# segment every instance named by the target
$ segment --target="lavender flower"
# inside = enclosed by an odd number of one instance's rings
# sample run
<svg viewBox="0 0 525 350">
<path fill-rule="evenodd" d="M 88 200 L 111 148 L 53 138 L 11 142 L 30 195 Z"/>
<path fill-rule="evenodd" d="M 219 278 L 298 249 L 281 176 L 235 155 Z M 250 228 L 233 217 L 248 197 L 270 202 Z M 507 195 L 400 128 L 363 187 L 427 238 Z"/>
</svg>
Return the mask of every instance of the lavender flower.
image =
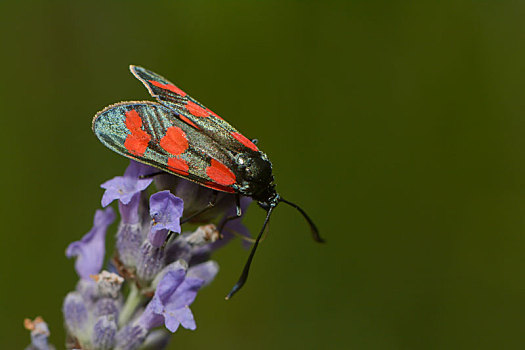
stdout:
<svg viewBox="0 0 525 350">
<path fill-rule="evenodd" d="M 134 161 L 131 161 L 123 176 L 119 176 L 107 181 L 100 186 L 106 190 L 102 198 L 102 206 L 105 207 L 113 201 L 117 199 L 124 204 L 128 204 L 136 193 L 138 193 L 144 190 L 150 185 L 153 180 L 152 178 L 142 178 L 142 176 L 157 172 L 154 168 L 148 166 Z"/>
<path fill-rule="evenodd" d="M 197 292 L 202 286 L 211 282 L 218 271 L 216 263 L 210 261 L 191 268 L 187 271 L 181 264 L 177 264 L 174 268 L 169 269 L 163 276 L 156 288 L 155 295 L 137 322 L 143 325 L 147 330 L 158 326 L 164 323 L 167 329 L 174 333 L 180 324 L 185 328 L 193 330 L 196 328 L 195 322 L 189 306 L 194 302 Z"/>
<path fill-rule="evenodd" d="M 163 245 L 167 237 L 169 231 L 180 233 L 181 229 L 180 220 L 183 210 L 183 201 L 179 198 L 174 196 L 168 191 L 162 191 L 152 195 L 150 198 L 150 215 L 153 221 L 148 238 L 149 242 L 155 247 L 159 247 Z"/>
<path fill-rule="evenodd" d="M 146 190 L 153 180 L 143 176 L 155 173 L 156 169 L 131 161 L 123 176 L 117 176 L 101 185 L 105 189 L 101 205 L 105 207 L 117 199 L 121 219 L 116 233 L 116 251 L 107 268 L 112 272 L 102 271 L 105 259 L 105 243 L 106 231 L 117 215 L 111 207 L 96 212 L 92 229 L 79 241 L 71 243 L 65 252 L 68 257 L 76 257 L 75 268 L 80 278 L 74 291 L 68 293 L 64 301 L 63 310 L 67 335 L 66 348 L 104 350 L 164 349 L 167 345 L 171 334 L 181 327 L 193 330 L 197 327 L 190 306 L 195 300 L 199 290 L 213 280 L 219 269 L 217 262 L 209 260 L 211 253 L 232 239 L 237 234 L 248 236 L 247 230 L 238 220 L 225 225 L 222 239 L 213 221 L 218 218 L 219 224 L 235 211 L 234 195 L 219 194 L 216 207 L 197 218 L 208 222 L 189 232 L 182 232 L 180 218 L 190 216 L 209 202 L 212 191 L 171 175 L 162 175 L 155 185 L 160 191 L 149 196 Z M 50 350 L 54 348 L 46 343 L 49 332 L 46 323 L 38 319 L 26 322 L 26 328 L 31 330 L 31 345 L 26 349 L 35 350 Z M 243 198 L 241 202 L 244 212 L 251 199 Z M 128 284 L 126 295 L 122 291 L 122 284 Z"/>
<path fill-rule="evenodd" d="M 213 220 L 218 218 L 219 224 L 235 211 L 234 195 L 228 194 L 219 194 L 216 207 L 197 218 L 206 223 L 189 232 L 182 232 L 180 218 L 190 216 L 209 202 L 212 191 L 171 175 L 161 175 L 155 185 L 160 191 L 149 196 L 146 190 L 153 180 L 143 176 L 155 173 L 156 169 L 131 161 L 123 176 L 116 177 L 104 183 L 101 187 L 105 189 L 102 199 L 103 207 L 118 199 L 120 221 L 116 234 L 116 250 L 106 269 L 110 270 L 101 272 L 105 259 L 105 235 L 108 227 L 114 220 L 116 215 L 111 207 L 96 212 L 93 227 L 81 240 L 70 244 L 66 252 L 67 257 L 77 256 L 75 267 L 80 279 L 74 291 L 67 294 L 63 306 L 63 311 L 67 333 L 66 348 L 104 350 L 164 349 L 167 345 L 171 334 L 181 327 L 192 330 L 196 329 L 196 322 L 190 308 L 201 288 L 211 283 L 218 271 L 218 264 L 208 259 L 213 252 L 238 234 L 248 236 L 246 228 L 237 220 L 226 225 L 221 239 Z M 33 324 L 31 350 L 46 350 L 53 348 L 47 344 L 48 329 L 35 320 Z M 244 212 L 251 199 L 243 198 L 241 202 Z M 122 284 L 127 284 L 127 293 L 123 294 Z"/>
<path fill-rule="evenodd" d="M 79 241 L 74 242 L 69 245 L 66 251 L 66 256 L 70 257 L 77 256 L 75 268 L 80 277 L 86 279 L 91 275 L 99 272 L 102 266 L 105 253 L 105 237 L 107 228 L 115 220 L 115 213 L 111 207 L 103 211 L 101 210 L 97 210 L 94 220 L 93 228 Z"/>
</svg>

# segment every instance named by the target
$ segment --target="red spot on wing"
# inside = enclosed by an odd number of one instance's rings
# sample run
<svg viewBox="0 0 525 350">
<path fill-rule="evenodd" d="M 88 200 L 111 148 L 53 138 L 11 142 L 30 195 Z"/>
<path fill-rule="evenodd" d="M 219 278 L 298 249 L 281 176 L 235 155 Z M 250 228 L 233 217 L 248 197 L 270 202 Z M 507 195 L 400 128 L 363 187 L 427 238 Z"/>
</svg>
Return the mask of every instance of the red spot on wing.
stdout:
<svg viewBox="0 0 525 350">
<path fill-rule="evenodd" d="M 222 118 L 218 115 L 209 109 L 206 109 L 207 112 L 211 115 L 222 120 L 224 119 Z"/>
<path fill-rule="evenodd" d="M 201 129 L 189 119 L 181 114 L 180 113 L 179 117 L 181 120 L 188 124 L 197 129 Z"/>
<path fill-rule="evenodd" d="M 125 121 L 126 126 L 130 132 L 130 134 L 128 134 L 124 143 L 124 147 L 132 154 L 139 156 L 143 156 L 148 146 L 149 141 L 151 140 L 151 136 L 141 129 L 142 125 L 142 120 L 140 116 L 136 110 L 131 110 L 125 113 L 126 118 Z"/>
<path fill-rule="evenodd" d="M 178 174 L 186 176 L 189 175 L 188 170 L 189 170 L 189 166 L 187 162 L 184 159 L 180 158 L 172 157 L 174 158 L 168 158 L 168 164 L 167 162 L 168 169 Z"/>
<path fill-rule="evenodd" d="M 209 114 L 206 109 L 203 108 L 197 104 L 191 101 L 188 101 L 185 107 L 192 115 L 199 117 L 209 117 Z"/>
<path fill-rule="evenodd" d="M 231 135 L 238 141 L 245 146 L 255 151 L 259 151 L 255 144 L 243 135 L 237 132 L 232 132 Z"/>
<path fill-rule="evenodd" d="M 220 185 L 217 184 L 213 182 L 205 182 L 203 185 L 206 187 L 217 190 L 230 193 L 235 193 L 235 191 L 233 188 Z"/>
<path fill-rule="evenodd" d="M 179 155 L 183 153 L 189 146 L 186 134 L 180 127 L 172 126 L 167 129 L 165 136 L 160 140 L 160 146 L 165 150 L 170 153 L 174 155 Z"/>
<path fill-rule="evenodd" d="M 234 184 L 236 180 L 236 177 L 230 169 L 220 162 L 214 159 L 211 159 L 211 165 L 206 168 L 206 174 L 216 183 L 220 185 L 227 186 Z"/>
<path fill-rule="evenodd" d="M 152 80 L 148 80 L 151 84 L 160 88 L 168 90 L 183 97 L 187 95 L 186 93 L 174 85 L 172 84 L 166 83 L 168 84 L 163 84 L 159 82 Z"/>
</svg>

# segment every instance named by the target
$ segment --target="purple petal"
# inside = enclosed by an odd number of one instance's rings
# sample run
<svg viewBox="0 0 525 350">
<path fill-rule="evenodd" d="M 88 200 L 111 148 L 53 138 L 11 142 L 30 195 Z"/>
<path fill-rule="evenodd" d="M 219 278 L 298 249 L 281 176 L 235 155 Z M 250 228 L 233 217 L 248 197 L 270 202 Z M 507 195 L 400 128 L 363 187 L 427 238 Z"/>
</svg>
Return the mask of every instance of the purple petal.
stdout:
<svg viewBox="0 0 525 350">
<path fill-rule="evenodd" d="M 182 268 L 177 270 L 167 272 L 159 283 L 156 290 L 154 298 L 158 298 L 161 303 L 163 304 L 167 302 L 171 296 L 183 282 L 185 278 L 186 271 Z"/>
<path fill-rule="evenodd" d="M 172 314 L 171 318 L 170 316 L 165 318 L 165 325 L 167 329 L 173 333 L 177 330 L 180 324 L 179 320 L 175 317 Z"/>
<path fill-rule="evenodd" d="M 166 303 L 169 299 L 176 291 L 179 286 L 184 280 L 186 271 L 182 268 L 174 271 L 168 271 L 161 280 L 158 285 L 154 296 L 150 302 L 149 302 L 144 311 L 137 321 L 142 327 L 149 330 L 150 329 L 158 326 L 165 322 L 165 315 Z"/>
<path fill-rule="evenodd" d="M 154 226 L 156 230 L 167 229 L 176 232 L 180 232 L 180 217 L 182 216 L 183 208 L 183 201 L 168 191 L 163 191 L 153 194 L 150 198 L 150 215 L 154 221 Z"/>
<path fill-rule="evenodd" d="M 137 320 L 136 323 L 138 325 L 142 328 L 147 330 L 158 327 L 164 324 L 163 307 L 160 313 L 155 312 L 151 302 L 155 302 L 153 298 Z"/>
<path fill-rule="evenodd" d="M 188 278 L 186 277 L 184 281 L 171 296 L 166 304 L 166 308 L 176 308 L 176 309 L 191 305 L 195 299 L 198 291 L 204 283 L 204 281 L 200 279 L 196 278 Z"/>
<path fill-rule="evenodd" d="M 104 207 L 110 204 L 113 200 L 118 199 L 125 204 L 129 204 L 135 194 L 144 190 L 150 185 L 153 180 L 152 178 L 140 178 L 140 177 L 149 173 L 148 171 L 151 167 L 132 161 L 126 170 L 124 176 L 119 176 L 107 181 L 100 186 L 106 190 L 102 198 L 102 206 Z"/>
<path fill-rule="evenodd" d="M 120 201 L 119 202 L 119 210 L 121 218 L 122 223 L 127 224 L 135 224 L 139 223 L 140 219 L 139 214 L 139 208 L 141 200 L 141 195 L 139 191 L 131 197 L 130 201 L 126 204 Z"/>
<path fill-rule="evenodd" d="M 158 230 L 154 230 L 154 226 L 153 225 L 148 234 L 148 240 L 151 244 L 152 245 L 156 247 L 160 247 L 163 245 L 167 238 L 168 234 L 170 231 L 165 229 Z"/>
<path fill-rule="evenodd" d="M 166 238 L 168 231 L 177 232 L 181 232 L 180 221 L 180 217 L 182 216 L 183 208 L 183 201 L 179 198 L 175 196 L 168 191 L 162 191 L 154 194 L 150 197 L 150 215 L 153 220 L 152 226 L 148 238 L 152 245 L 159 247 L 163 244 Z"/>
<path fill-rule="evenodd" d="M 195 330 L 196 328 L 194 317 L 189 307 L 186 307 L 179 309 L 177 313 L 179 321 L 184 328 L 192 330 Z"/>
<path fill-rule="evenodd" d="M 175 332 L 180 324 L 186 329 L 195 330 L 196 326 L 193 315 L 189 307 L 185 306 L 186 307 L 176 308 L 171 307 L 171 308 L 167 310 L 166 314 L 167 314 L 165 325 L 171 332 Z"/>
<path fill-rule="evenodd" d="M 147 329 L 158 326 L 159 318 L 158 316 L 162 316 L 164 324 L 171 332 L 175 332 L 181 323 L 187 329 L 194 329 L 196 328 L 193 316 L 188 306 L 194 301 L 198 290 L 203 284 L 204 280 L 196 278 L 188 278 L 185 276 L 186 272 L 184 268 L 178 268 L 180 269 L 167 271 L 158 285 L 154 296 L 143 313 L 139 318 L 138 322 Z"/>
<path fill-rule="evenodd" d="M 80 277 L 86 279 L 91 275 L 99 272 L 102 266 L 105 253 L 105 237 L 108 226 L 115 220 L 115 211 L 109 206 L 106 210 L 97 210 L 94 219 L 94 224 L 91 230 L 79 241 L 74 242 L 69 245 L 66 251 L 66 256 L 70 258 L 76 255 L 77 259 L 75 265 L 75 269 Z"/>
<path fill-rule="evenodd" d="M 163 268 L 157 275 L 153 281 L 152 280 L 151 287 L 156 290 L 158 286 L 166 274 L 171 271 L 176 271 L 181 270 L 186 271 L 188 268 L 186 261 L 180 260 L 175 262 L 170 263 Z"/>
<path fill-rule="evenodd" d="M 197 278 L 203 280 L 204 282 L 203 286 L 208 284 L 212 282 L 219 270 L 219 265 L 214 261 L 207 261 L 209 262 L 202 263 L 194 266 L 189 269 L 188 268 L 187 277 L 192 278 Z"/>
</svg>

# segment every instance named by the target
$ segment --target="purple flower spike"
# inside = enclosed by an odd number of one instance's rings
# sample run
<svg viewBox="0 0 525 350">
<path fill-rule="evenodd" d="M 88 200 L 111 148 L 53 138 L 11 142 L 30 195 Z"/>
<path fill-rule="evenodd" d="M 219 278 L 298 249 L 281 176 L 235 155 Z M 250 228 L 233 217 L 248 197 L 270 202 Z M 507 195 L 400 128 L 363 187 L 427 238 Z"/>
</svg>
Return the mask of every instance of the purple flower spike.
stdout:
<svg viewBox="0 0 525 350">
<path fill-rule="evenodd" d="M 118 199 L 124 204 L 128 204 L 136 193 L 143 191 L 150 185 L 153 180 L 152 178 L 141 178 L 139 177 L 157 172 L 154 168 L 134 161 L 131 161 L 123 176 L 118 176 L 102 184 L 101 187 L 106 190 L 102 199 L 102 206 L 105 207 L 110 204 L 113 200 Z"/>
<path fill-rule="evenodd" d="M 94 223 L 92 229 L 79 241 L 74 242 L 69 245 L 66 251 L 66 256 L 70 258 L 76 256 L 77 258 L 75 265 L 75 268 L 79 276 L 84 279 L 88 279 L 90 275 L 99 273 L 102 266 L 105 252 L 105 237 L 107 228 L 115 219 L 115 211 L 110 207 L 104 210 L 97 210 L 94 219 Z"/>
<path fill-rule="evenodd" d="M 174 271 L 168 271 L 164 276 L 158 285 L 154 296 L 138 320 L 138 323 L 149 329 L 159 326 L 164 323 L 167 329 L 172 332 L 176 331 L 181 324 L 185 329 L 195 330 L 196 326 L 192 313 L 189 307 L 196 297 L 197 292 L 204 283 L 204 280 L 197 278 L 186 277 L 186 271 L 182 268 Z"/>
<path fill-rule="evenodd" d="M 148 235 L 148 239 L 153 246 L 158 247 L 162 246 L 164 244 L 168 231 L 177 232 L 181 232 L 180 221 L 183 210 L 183 201 L 168 191 L 162 191 L 152 195 L 150 198 L 150 216 L 152 217 L 153 221 L 151 229 Z"/>
</svg>

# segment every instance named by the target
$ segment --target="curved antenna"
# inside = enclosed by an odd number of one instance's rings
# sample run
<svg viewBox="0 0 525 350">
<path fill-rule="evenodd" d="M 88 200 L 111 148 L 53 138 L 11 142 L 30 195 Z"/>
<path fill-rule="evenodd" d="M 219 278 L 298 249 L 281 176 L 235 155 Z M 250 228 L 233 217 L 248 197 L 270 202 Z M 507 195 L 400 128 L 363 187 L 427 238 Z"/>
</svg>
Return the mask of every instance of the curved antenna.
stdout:
<svg viewBox="0 0 525 350">
<path fill-rule="evenodd" d="M 262 236 L 268 223 L 273 210 L 276 206 L 273 206 L 268 209 L 266 218 L 263 224 L 263 226 L 255 241 L 247 261 L 239 278 L 237 282 L 225 298 L 227 300 L 231 299 L 231 298 L 236 292 L 240 290 L 247 280 L 250 268 L 254 255 L 259 243 Z"/>
<path fill-rule="evenodd" d="M 278 201 L 283 202 L 297 209 L 303 216 L 306 220 L 310 226 L 313 238 L 316 242 L 323 243 L 326 241 L 322 239 L 316 226 L 310 218 L 303 209 L 302 209 L 297 205 L 284 199 L 281 197 Z"/>
</svg>

